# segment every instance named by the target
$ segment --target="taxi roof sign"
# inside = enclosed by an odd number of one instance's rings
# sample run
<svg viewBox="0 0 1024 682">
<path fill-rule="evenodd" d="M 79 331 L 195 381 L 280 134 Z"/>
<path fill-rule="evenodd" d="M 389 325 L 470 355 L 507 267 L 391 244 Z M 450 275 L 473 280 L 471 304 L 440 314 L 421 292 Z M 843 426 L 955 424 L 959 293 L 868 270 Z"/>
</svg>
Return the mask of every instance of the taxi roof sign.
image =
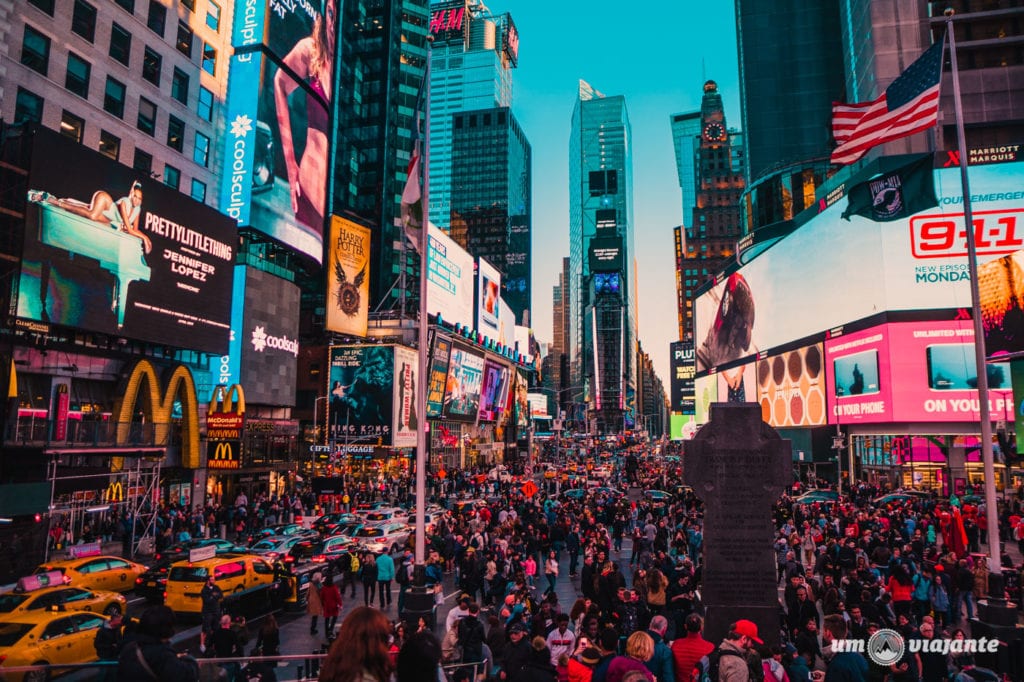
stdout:
<svg viewBox="0 0 1024 682">
<path fill-rule="evenodd" d="M 214 558 L 217 552 L 217 546 L 212 544 L 205 546 L 191 549 L 189 552 L 189 562 L 196 562 Z"/>
<path fill-rule="evenodd" d="M 49 587 L 61 585 L 65 584 L 65 575 L 60 571 L 55 570 L 46 572 L 39 573 L 23 577 L 17 581 L 14 592 L 29 592 Z"/>
</svg>

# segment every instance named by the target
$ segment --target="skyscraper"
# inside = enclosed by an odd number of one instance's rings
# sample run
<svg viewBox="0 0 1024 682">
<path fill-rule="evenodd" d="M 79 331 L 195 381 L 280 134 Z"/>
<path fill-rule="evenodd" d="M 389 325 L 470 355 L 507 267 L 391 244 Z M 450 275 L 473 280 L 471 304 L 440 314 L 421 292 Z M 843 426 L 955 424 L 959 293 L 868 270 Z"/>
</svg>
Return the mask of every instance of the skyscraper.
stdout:
<svg viewBox="0 0 1024 682">
<path fill-rule="evenodd" d="M 687 224 L 691 218 L 696 201 L 697 188 L 696 181 L 697 150 L 699 146 L 699 138 L 701 130 L 701 111 L 674 114 L 670 118 L 673 140 L 673 144 L 682 199 L 682 215 L 683 223 Z"/>
<path fill-rule="evenodd" d="M 624 96 L 605 96 L 581 80 L 572 116 L 569 156 L 570 262 L 569 293 L 570 318 L 572 327 L 569 350 L 572 384 L 586 387 L 588 407 L 600 430 L 611 431 L 623 428 L 629 420 L 636 389 L 637 295 L 635 288 L 635 258 L 632 189 L 632 134 Z M 617 242 L 618 253 L 614 264 L 606 263 L 602 274 L 615 275 L 614 280 L 602 278 L 595 291 L 591 265 L 595 239 Z"/>
<path fill-rule="evenodd" d="M 553 338 L 549 352 L 553 357 L 551 374 L 553 378 L 552 386 L 558 393 L 558 402 L 560 409 L 564 409 L 564 404 L 570 397 L 562 394 L 570 385 L 568 358 L 568 350 L 570 346 L 570 337 L 571 325 L 569 317 L 568 292 L 569 270 L 569 258 L 562 258 L 562 267 L 558 277 L 558 282 L 553 288 Z"/>
</svg>

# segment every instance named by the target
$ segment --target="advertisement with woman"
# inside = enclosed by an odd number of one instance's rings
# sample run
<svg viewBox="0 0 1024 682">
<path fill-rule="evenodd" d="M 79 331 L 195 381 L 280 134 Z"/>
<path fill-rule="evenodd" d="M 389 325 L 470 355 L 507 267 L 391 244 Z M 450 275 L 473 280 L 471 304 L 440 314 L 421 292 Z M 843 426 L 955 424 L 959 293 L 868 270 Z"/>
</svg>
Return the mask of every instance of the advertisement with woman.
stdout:
<svg viewBox="0 0 1024 682">
<path fill-rule="evenodd" d="M 468 421 L 476 421 L 480 406 L 481 388 L 484 366 L 484 356 L 459 345 L 452 346 L 444 402 L 443 417 L 450 419 Z"/>
</svg>

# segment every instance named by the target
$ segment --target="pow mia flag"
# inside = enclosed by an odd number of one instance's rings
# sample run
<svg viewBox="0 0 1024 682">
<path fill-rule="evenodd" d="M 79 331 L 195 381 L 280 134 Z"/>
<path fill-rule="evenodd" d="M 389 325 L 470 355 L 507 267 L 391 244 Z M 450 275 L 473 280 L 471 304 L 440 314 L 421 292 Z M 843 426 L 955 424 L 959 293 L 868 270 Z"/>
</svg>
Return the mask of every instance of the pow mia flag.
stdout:
<svg viewBox="0 0 1024 682">
<path fill-rule="evenodd" d="M 886 222 L 908 217 L 937 205 L 934 184 L 932 155 L 926 155 L 885 174 L 876 177 L 855 186 L 850 190 L 848 197 L 848 206 L 841 216 L 848 221 L 851 215 L 858 215 L 877 222 Z"/>
</svg>

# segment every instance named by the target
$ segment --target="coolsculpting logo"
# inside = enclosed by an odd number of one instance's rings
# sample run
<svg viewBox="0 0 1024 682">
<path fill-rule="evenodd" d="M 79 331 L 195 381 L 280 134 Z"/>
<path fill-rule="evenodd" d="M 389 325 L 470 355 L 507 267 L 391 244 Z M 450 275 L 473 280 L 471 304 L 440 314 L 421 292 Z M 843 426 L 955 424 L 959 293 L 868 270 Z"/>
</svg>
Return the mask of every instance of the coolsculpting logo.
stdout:
<svg viewBox="0 0 1024 682">
<path fill-rule="evenodd" d="M 266 333 L 264 326 L 256 326 L 253 330 L 251 341 L 255 352 L 262 352 L 267 348 L 275 349 L 285 351 L 297 356 L 299 347 L 298 341 L 289 339 L 285 336 L 280 337 L 270 336 Z"/>
<path fill-rule="evenodd" d="M 237 138 L 246 136 L 252 129 L 252 120 L 248 115 L 240 114 L 231 122 L 231 134 Z"/>
<path fill-rule="evenodd" d="M 880 666 L 887 667 L 901 660 L 908 650 L 911 654 L 926 653 L 938 653 L 942 655 L 966 653 L 994 653 L 998 651 L 1000 641 L 983 637 L 979 639 L 964 639 L 916 638 L 907 640 L 897 631 L 890 629 L 879 629 L 867 641 L 850 639 L 832 641 L 832 653 L 848 652 L 866 654 L 871 661 Z"/>
</svg>

